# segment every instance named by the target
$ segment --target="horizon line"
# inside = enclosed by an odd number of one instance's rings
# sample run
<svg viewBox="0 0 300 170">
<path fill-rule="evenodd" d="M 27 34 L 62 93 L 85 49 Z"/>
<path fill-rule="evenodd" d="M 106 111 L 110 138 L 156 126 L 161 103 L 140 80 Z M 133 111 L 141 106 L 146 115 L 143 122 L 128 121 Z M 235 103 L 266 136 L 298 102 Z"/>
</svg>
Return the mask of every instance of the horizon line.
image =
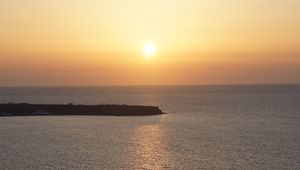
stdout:
<svg viewBox="0 0 300 170">
<path fill-rule="evenodd" d="M 300 83 L 220 83 L 221 84 L 217 83 L 213 84 L 135 84 L 123 84 L 119 85 L 115 84 L 108 85 L 104 85 L 98 84 L 100 85 L 94 84 L 79 85 L 71 84 L 61 84 L 53 85 L 49 84 L 35 85 L 0 85 L 1 88 L 6 87 L 149 87 L 168 86 L 212 86 L 281 86 L 285 85 L 294 86 L 300 85 Z"/>
</svg>

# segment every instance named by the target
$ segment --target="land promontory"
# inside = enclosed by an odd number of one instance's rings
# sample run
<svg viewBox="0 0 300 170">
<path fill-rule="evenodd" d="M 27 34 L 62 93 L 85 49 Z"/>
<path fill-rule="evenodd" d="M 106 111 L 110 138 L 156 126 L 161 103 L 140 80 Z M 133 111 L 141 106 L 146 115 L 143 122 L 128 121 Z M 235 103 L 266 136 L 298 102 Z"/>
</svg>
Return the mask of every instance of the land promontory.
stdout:
<svg viewBox="0 0 300 170">
<path fill-rule="evenodd" d="M 65 104 L 67 105 L 61 104 L 36 104 L 20 103 L 16 104 L 12 103 L 6 104 L 0 104 L 0 116 L 31 116 L 54 115 L 95 115 L 128 116 L 136 116 L 157 115 L 164 114 L 160 108 L 156 106 L 149 106 L 127 105 L 115 105 L 111 104 L 91 105 L 81 105 Z"/>
</svg>

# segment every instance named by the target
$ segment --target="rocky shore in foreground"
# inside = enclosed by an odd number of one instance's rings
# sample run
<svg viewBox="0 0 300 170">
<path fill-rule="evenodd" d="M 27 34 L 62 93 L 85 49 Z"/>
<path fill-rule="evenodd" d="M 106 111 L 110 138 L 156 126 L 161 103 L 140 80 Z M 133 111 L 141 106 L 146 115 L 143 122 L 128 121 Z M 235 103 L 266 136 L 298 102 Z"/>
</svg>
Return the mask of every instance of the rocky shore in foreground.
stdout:
<svg viewBox="0 0 300 170">
<path fill-rule="evenodd" d="M 155 106 L 147 106 L 125 105 L 77 105 L 69 104 L 65 105 L 61 104 L 29 104 L 25 103 L 15 104 L 8 103 L 10 104 L 0 104 L 0 116 L 31 116 L 54 115 L 100 115 L 123 116 L 138 116 L 157 115 L 164 114 L 159 107 Z"/>
</svg>

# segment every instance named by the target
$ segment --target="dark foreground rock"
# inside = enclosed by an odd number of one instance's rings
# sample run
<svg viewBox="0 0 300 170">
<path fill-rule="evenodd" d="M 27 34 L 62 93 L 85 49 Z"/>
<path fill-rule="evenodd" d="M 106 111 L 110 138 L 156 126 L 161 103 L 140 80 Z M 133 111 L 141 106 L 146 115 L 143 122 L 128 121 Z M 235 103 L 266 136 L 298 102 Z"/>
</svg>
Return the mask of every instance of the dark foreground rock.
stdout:
<svg viewBox="0 0 300 170">
<path fill-rule="evenodd" d="M 30 116 L 53 115 L 102 115 L 125 116 L 138 116 L 155 115 L 164 114 L 158 107 L 154 106 L 145 106 L 123 105 L 74 105 L 70 104 L 66 105 L 50 104 L 32 104 L 22 103 L 20 104 L 0 104 L 0 116 Z"/>
</svg>

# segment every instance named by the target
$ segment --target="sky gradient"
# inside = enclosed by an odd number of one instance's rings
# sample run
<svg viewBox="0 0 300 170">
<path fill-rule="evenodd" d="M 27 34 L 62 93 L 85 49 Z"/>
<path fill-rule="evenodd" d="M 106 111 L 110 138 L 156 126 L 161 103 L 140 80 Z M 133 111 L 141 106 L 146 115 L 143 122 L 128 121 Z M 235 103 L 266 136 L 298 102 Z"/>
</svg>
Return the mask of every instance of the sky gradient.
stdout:
<svg viewBox="0 0 300 170">
<path fill-rule="evenodd" d="M 189 0 L 153 0 L 149 1 L 137 0 L 48 0 L 41 1 L 35 0 L 21 1 L 17 0 L 0 0 L 0 86 L 19 85 L 131 85 L 192 84 L 265 84 L 300 83 L 300 0 L 235 0 L 221 1 L 213 0 L 209 1 Z M 143 53 L 143 46 L 148 40 L 156 43 L 157 51 L 153 58 L 147 58 Z"/>
</svg>

